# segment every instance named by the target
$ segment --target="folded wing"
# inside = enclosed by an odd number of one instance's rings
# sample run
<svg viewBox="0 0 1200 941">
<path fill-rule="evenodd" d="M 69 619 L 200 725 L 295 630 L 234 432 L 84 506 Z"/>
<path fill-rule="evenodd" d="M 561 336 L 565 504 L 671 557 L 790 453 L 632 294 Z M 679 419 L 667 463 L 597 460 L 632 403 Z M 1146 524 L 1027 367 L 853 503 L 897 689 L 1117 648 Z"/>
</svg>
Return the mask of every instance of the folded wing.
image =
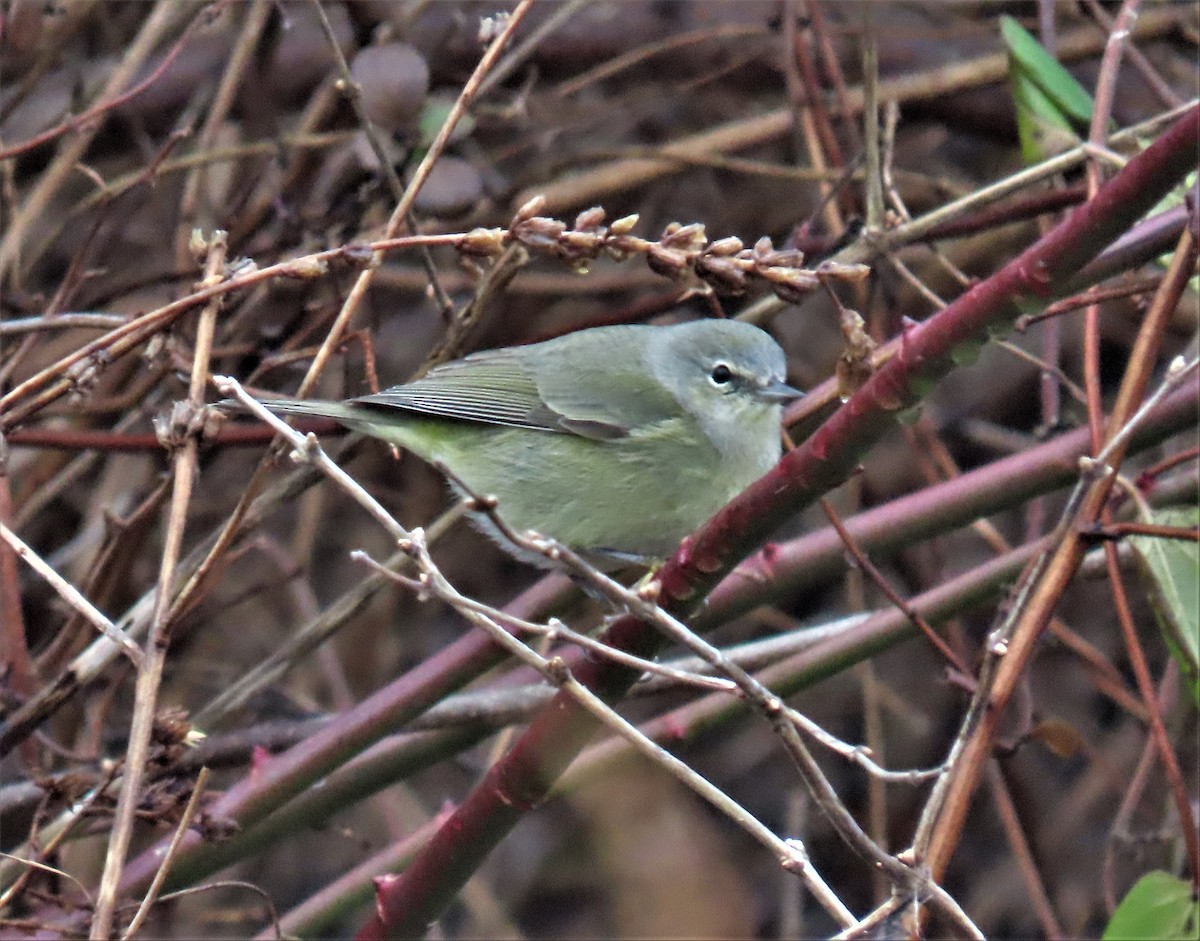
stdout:
<svg viewBox="0 0 1200 941">
<path fill-rule="evenodd" d="M 353 404 L 379 408 L 398 408 L 417 413 L 457 420 L 508 426 L 606 440 L 626 436 L 634 429 L 668 420 L 678 414 L 678 407 L 668 392 L 647 378 L 640 350 L 642 337 L 633 332 L 646 327 L 599 328 L 612 334 L 612 343 L 597 363 L 596 348 L 575 349 L 582 334 L 571 334 L 542 344 L 481 352 L 435 368 L 418 380 L 353 400 Z M 594 345 L 596 330 L 591 330 L 587 341 Z"/>
</svg>

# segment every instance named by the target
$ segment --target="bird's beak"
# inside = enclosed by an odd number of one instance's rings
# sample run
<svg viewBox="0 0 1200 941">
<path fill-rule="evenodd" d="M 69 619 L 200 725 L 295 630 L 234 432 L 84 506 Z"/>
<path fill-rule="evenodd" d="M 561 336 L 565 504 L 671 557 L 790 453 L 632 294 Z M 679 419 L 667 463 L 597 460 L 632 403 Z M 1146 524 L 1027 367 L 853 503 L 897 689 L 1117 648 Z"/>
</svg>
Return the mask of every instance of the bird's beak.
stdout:
<svg viewBox="0 0 1200 941">
<path fill-rule="evenodd" d="M 765 401 L 783 403 L 792 401 L 803 396 L 803 392 L 778 379 L 773 379 L 765 386 L 756 390 L 756 395 Z"/>
</svg>

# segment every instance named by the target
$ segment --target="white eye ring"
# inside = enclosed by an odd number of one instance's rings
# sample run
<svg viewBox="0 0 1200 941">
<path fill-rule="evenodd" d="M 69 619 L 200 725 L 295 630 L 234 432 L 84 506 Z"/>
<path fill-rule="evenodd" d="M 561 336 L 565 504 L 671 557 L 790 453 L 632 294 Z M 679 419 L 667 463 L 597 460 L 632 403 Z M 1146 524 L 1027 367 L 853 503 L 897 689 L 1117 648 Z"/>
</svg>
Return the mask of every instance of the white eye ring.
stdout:
<svg viewBox="0 0 1200 941">
<path fill-rule="evenodd" d="M 733 373 L 728 364 L 721 362 L 717 362 L 713 367 L 709 377 L 711 382 L 718 387 L 727 386 L 733 378 Z"/>
</svg>

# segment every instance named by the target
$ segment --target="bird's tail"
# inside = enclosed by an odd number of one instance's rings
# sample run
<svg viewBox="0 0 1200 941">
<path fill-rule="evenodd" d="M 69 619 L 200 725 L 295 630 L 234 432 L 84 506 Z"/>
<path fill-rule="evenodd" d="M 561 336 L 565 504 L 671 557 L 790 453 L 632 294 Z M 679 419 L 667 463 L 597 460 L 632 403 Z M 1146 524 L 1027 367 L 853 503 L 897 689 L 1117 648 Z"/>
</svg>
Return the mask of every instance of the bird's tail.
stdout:
<svg viewBox="0 0 1200 941">
<path fill-rule="evenodd" d="M 360 417 L 361 409 L 347 403 L 329 401 L 311 400 L 268 399 L 259 401 L 268 410 L 278 414 L 293 414 L 329 418 L 345 423 L 351 422 Z"/>
</svg>

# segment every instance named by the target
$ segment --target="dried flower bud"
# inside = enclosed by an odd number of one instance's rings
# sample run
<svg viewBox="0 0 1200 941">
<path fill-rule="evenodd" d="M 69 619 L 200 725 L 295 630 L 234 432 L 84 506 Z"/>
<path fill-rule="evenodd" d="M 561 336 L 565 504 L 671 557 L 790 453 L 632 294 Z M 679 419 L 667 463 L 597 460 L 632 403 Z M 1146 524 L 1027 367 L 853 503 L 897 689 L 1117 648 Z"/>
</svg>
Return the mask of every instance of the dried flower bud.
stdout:
<svg viewBox="0 0 1200 941">
<path fill-rule="evenodd" d="M 797 303 L 815 290 L 820 287 L 820 280 L 808 270 L 777 267 L 758 268 L 758 273 L 769 282 L 776 296 L 791 303 Z"/>
<path fill-rule="evenodd" d="M 476 228 L 464 234 L 458 242 L 457 247 L 460 252 L 467 255 L 479 257 L 495 257 L 502 253 L 504 247 L 505 233 L 503 229 L 489 228 Z"/>
<path fill-rule="evenodd" d="M 707 243 L 704 224 L 698 223 L 692 223 L 685 226 L 673 222 L 666 227 L 660 239 L 660 243 L 667 248 L 695 251 L 703 250 Z"/>
<path fill-rule="evenodd" d="M 870 377 L 873 370 L 871 359 L 876 346 L 874 341 L 865 330 L 865 322 L 857 312 L 848 308 L 842 308 L 840 315 L 840 327 L 845 343 L 836 367 L 837 384 L 839 398 L 844 400 L 858 390 Z"/>
<path fill-rule="evenodd" d="M 206 422 L 208 407 L 195 408 L 189 400 L 174 401 L 168 413 L 156 415 L 152 422 L 156 436 L 165 449 L 171 450 L 180 446 L 190 437 L 202 434 Z"/>
<path fill-rule="evenodd" d="M 738 237 L 730 236 L 713 242 L 705 251 L 705 255 L 726 256 L 736 255 L 744 249 L 744 244 Z"/>
<path fill-rule="evenodd" d="M 772 291 L 778 298 L 788 303 L 797 304 L 801 303 L 818 285 L 815 281 L 810 287 L 786 282 L 772 282 Z"/>
<path fill-rule="evenodd" d="M 154 716 L 151 733 L 153 742 L 162 745 L 177 745 L 182 743 L 191 731 L 191 727 L 186 710 L 179 707 L 164 707 Z"/>
<path fill-rule="evenodd" d="M 516 227 L 522 223 L 538 215 L 545 205 L 546 199 L 544 195 L 539 194 L 529 200 L 517 210 L 510 224 L 510 229 Z"/>
<path fill-rule="evenodd" d="M 287 277 L 302 280 L 310 280 L 324 276 L 328 271 L 328 264 L 324 260 L 309 257 L 296 259 L 287 265 L 283 273 Z"/>
<path fill-rule="evenodd" d="M 753 258 L 760 267 L 791 268 L 801 268 L 804 260 L 804 253 L 795 249 L 787 249 L 775 250 L 769 237 L 762 237 L 755 245 L 753 251 Z"/>
<path fill-rule="evenodd" d="M 601 227 L 605 221 L 606 215 L 605 211 L 599 207 L 593 207 L 580 213 L 576 218 L 574 225 L 575 230 L 586 230 L 595 229 Z"/>
<path fill-rule="evenodd" d="M 89 395 L 95 387 L 105 366 L 111 362 L 111 356 L 107 350 L 100 350 L 74 363 L 66 370 L 65 375 L 71 385 L 69 396 L 73 402 Z"/>
<path fill-rule="evenodd" d="M 255 260 L 243 256 L 226 263 L 224 275 L 226 279 L 248 276 L 259 270 L 259 266 Z"/>
<path fill-rule="evenodd" d="M 603 236 L 592 232 L 574 231 L 565 231 L 559 239 L 559 244 L 564 252 L 572 255 L 581 254 L 593 258 L 597 256 L 603 244 Z"/>
<path fill-rule="evenodd" d="M 207 254 L 208 248 L 208 243 L 204 236 L 203 231 L 197 227 L 192 229 L 189 240 L 188 247 L 189 251 L 193 257 L 198 263 L 203 262 Z"/>
<path fill-rule="evenodd" d="M 509 237 L 532 249 L 553 250 L 566 228 L 565 224 L 557 220 L 546 217 L 532 217 L 524 220 L 510 228 Z"/>
<path fill-rule="evenodd" d="M 846 264 L 827 261 L 819 264 L 815 270 L 816 275 L 852 283 L 860 282 L 870 275 L 871 268 L 864 264 Z"/>
<path fill-rule="evenodd" d="M 659 274 L 672 279 L 677 279 L 687 272 L 689 267 L 687 255 L 682 252 L 667 248 L 660 244 L 651 243 L 647 251 L 647 263 L 652 270 Z"/>
<path fill-rule="evenodd" d="M 152 336 L 143 349 L 142 358 L 148 362 L 152 362 L 163 354 L 168 347 L 169 341 L 169 336 L 159 333 Z"/>
<path fill-rule="evenodd" d="M 696 274 L 720 293 L 735 295 L 743 293 L 747 286 L 747 277 L 741 266 L 735 260 L 725 257 L 714 257 L 707 254 L 700 255 L 695 264 Z"/>
<path fill-rule="evenodd" d="M 632 214 L 615 220 L 610 226 L 609 229 L 612 234 L 619 236 L 629 234 L 636 226 L 640 218 L 638 214 Z"/>
<path fill-rule="evenodd" d="M 619 262 L 627 259 L 632 255 L 647 251 L 650 244 L 639 237 L 630 235 L 613 235 L 610 228 L 610 235 L 605 239 L 604 251 L 610 257 Z"/>
</svg>

